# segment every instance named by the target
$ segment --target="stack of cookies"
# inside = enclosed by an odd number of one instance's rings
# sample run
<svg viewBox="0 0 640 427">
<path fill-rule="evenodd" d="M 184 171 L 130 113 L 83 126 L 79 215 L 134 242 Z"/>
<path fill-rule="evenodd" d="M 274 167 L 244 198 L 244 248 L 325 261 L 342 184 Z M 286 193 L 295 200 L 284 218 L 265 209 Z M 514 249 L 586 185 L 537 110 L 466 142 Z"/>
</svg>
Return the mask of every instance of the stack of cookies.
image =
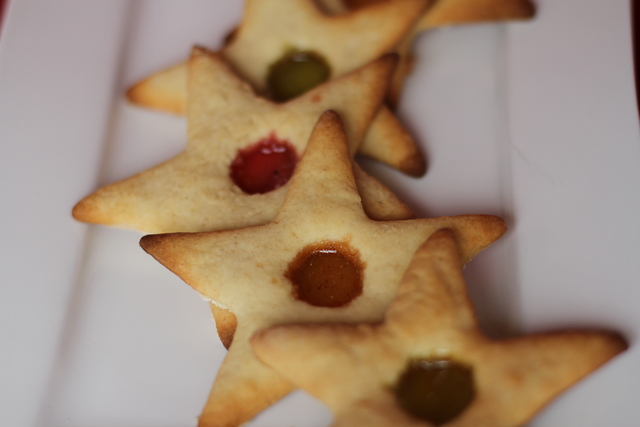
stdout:
<svg viewBox="0 0 640 427">
<path fill-rule="evenodd" d="M 107 185 L 81 200 L 72 211 L 79 221 L 134 229 L 147 234 L 140 240 L 141 247 L 209 301 L 219 337 L 228 350 L 199 418 L 199 426 L 240 426 L 298 387 L 304 389 L 334 410 L 334 426 L 518 426 L 526 422 L 550 399 L 625 349 L 627 344 L 617 334 L 598 331 L 562 331 L 496 341 L 482 335 L 466 290 L 460 268 L 506 232 L 505 222 L 496 216 L 475 214 L 419 219 L 383 184 L 360 169 L 353 159 L 356 154 L 368 156 L 418 180 L 426 173 L 424 154 L 392 110 L 400 101 L 403 81 L 412 68 L 411 40 L 428 28 L 472 22 L 532 18 L 533 6 L 525 0 L 246 0 L 243 20 L 217 53 L 194 46 L 188 60 L 146 78 L 128 90 L 129 101 L 144 107 L 187 116 L 189 141 L 183 152 L 161 164 L 122 181 Z"/>
</svg>

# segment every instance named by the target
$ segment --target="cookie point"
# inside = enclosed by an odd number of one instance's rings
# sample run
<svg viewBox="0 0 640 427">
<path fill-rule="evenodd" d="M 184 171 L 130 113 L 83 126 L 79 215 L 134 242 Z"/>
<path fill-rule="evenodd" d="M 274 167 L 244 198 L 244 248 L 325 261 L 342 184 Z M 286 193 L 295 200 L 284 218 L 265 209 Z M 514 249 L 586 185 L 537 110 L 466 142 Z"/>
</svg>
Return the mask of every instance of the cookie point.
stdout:
<svg viewBox="0 0 640 427">
<path fill-rule="evenodd" d="M 83 217 L 85 217 L 84 213 L 86 210 L 86 204 L 85 199 L 81 199 L 75 206 L 73 206 L 71 213 L 73 218 L 79 221 L 84 221 Z"/>
<path fill-rule="evenodd" d="M 488 225 L 494 232 L 499 237 L 505 234 L 508 228 L 505 220 L 500 217 L 491 215 L 486 217 L 490 220 Z"/>
<path fill-rule="evenodd" d="M 159 235 L 151 234 L 153 235 L 146 235 L 141 238 L 139 242 L 142 249 L 146 252 L 150 254 L 161 244 L 162 240 Z"/>
<path fill-rule="evenodd" d="M 96 204 L 92 196 L 93 195 L 89 195 L 79 201 L 72 209 L 71 214 L 74 219 L 81 222 L 90 223 L 104 223 L 109 222 L 101 218 L 101 212 L 99 208 Z"/>
<path fill-rule="evenodd" d="M 408 158 L 400 165 L 400 169 L 409 176 L 417 178 L 423 177 L 426 173 L 427 169 L 427 164 L 424 155 L 421 153 L 417 153 L 417 154 Z"/>
<path fill-rule="evenodd" d="M 342 121 L 340 117 L 336 111 L 332 110 L 327 110 L 322 113 L 322 114 L 318 122 L 337 122 L 341 124 L 342 124 Z"/>
<path fill-rule="evenodd" d="M 606 332 L 606 339 L 609 343 L 613 353 L 617 355 L 629 349 L 629 345 L 628 340 L 621 334 L 616 332 Z"/>
<path fill-rule="evenodd" d="M 191 50 L 191 54 L 192 56 L 203 55 L 208 53 L 208 51 L 205 47 L 198 45 L 194 45 Z"/>
</svg>

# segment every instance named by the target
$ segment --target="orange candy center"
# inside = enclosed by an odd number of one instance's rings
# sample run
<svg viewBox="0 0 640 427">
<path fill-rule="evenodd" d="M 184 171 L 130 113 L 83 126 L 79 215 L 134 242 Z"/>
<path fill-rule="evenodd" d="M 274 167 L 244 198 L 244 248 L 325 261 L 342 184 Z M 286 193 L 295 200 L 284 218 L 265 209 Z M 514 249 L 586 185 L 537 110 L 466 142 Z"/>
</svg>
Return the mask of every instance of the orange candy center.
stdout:
<svg viewBox="0 0 640 427">
<path fill-rule="evenodd" d="M 319 245 L 312 245 L 303 249 L 290 264 L 286 275 L 293 284 L 295 297 L 313 306 L 326 307 L 340 307 L 346 305 L 362 293 L 362 264 L 359 259 L 357 252 L 340 243 L 326 243 Z"/>
</svg>

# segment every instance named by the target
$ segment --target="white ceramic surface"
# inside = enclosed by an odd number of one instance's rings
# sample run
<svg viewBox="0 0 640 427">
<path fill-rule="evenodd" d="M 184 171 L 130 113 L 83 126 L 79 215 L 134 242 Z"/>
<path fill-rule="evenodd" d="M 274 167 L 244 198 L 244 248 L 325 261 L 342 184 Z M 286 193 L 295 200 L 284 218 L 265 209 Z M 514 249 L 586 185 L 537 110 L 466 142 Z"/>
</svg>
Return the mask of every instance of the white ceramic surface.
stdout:
<svg viewBox="0 0 640 427">
<path fill-rule="evenodd" d="M 138 248 L 139 233 L 74 223 L 69 212 L 75 202 L 98 186 L 125 177 L 178 153 L 184 145 L 185 120 L 128 106 L 121 96 L 128 85 L 159 68 L 185 58 L 194 42 L 214 48 L 241 17 L 241 3 L 222 0 L 91 0 L 11 0 L 0 45 L 0 272 L 0 426 L 131 427 L 193 425 L 225 351 L 216 339 L 207 305 L 187 286 Z M 429 171 L 423 179 L 407 178 L 383 166 L 365 162 L 365 167 L 382 179 L 421 215 L 492 213 L 505 217 L 511 229 L 504 238 L 471 262 L 465 272 L 485 327 L 496 335 L 572 327 L 594 327 L 620 330 L 632 343 L 629 351 L 557 399 L 532 422 L 532 426 L 578 425 L 588 427 L 636 425 L 640 414 L 636 401 L 640 393 L 640 353 L 634 344 L 640 327 L 639 289 L 640 141 L 632 71 L 629 7 L 627 0 L 537 0 L 538 16 L 533 22 L 448 28 L 423 34 L 416 43 L 419 62 L 409 80 L 399 113 L 429 155 Z M 323 407 L 299 391 L 259 416 L 250 426 L 326 426 L 331 418 Z"/>
</svg>

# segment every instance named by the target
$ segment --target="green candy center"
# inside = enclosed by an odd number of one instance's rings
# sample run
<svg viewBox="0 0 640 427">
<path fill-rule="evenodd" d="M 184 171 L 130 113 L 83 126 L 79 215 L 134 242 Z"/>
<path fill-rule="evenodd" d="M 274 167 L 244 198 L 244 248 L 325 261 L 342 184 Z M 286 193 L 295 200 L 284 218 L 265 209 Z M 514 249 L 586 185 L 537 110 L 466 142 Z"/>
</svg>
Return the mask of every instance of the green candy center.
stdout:
<svg viewBox="0 0 640 427">
<path fill-rule="evenodd" d="M 409 362 L 407 367 L 398 380 L 395 389 L 396 398 L 400 406 L 411 415 L 415 417 L 437 425 L 443 424 L 460 415 L 473 399 L 475 392 L 473 374 L 471 368 L 447 359 L 417 359 Z"/>
<path fill-rule="evenodd" d="M 282 102 L 292 99 L 325 82 L 329 79 L 330 73 L 330 67 L 324 58 L 314 52 L 308 51 L 293 51 L 288 53 L 270 66 L 267 80 L 269 93 L 274 100 Z"/>
</svg>

